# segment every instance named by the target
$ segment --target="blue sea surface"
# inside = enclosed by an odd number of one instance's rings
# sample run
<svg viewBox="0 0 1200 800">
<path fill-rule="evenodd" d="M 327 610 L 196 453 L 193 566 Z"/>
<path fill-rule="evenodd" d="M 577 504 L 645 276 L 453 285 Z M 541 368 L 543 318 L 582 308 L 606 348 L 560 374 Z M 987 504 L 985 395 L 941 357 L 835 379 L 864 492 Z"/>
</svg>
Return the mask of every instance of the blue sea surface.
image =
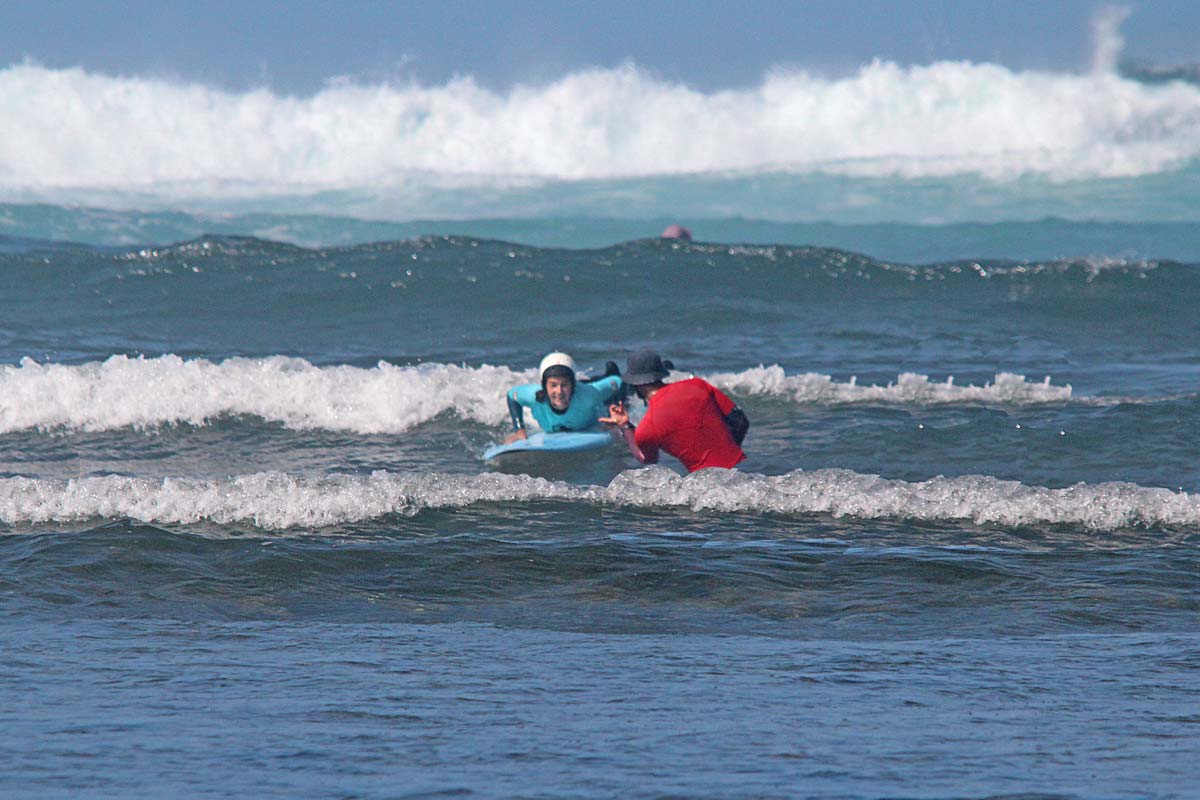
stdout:
<svg viewBox="0 0 1200 800">
<path fill-rule="evenodd" d="M 472 624 L 195 623 L 129 620 L 26 625 L 10 645 L 9 674 L 39 688 L 0 713 L 7 730 L 5 796 L 151 797 L 173 792 L 196 797 L 265 796 L 742 797 L 1187 797 L 1195 783 L 1194 712 L 1170 705 L 1181 693 L 1170 673 L 1199 666 L 1196 635 L 1143 634 L 1043 636 L 978 640 L 945 637 L 882 642 L 709 635 L 572 633 Z"/>
</svg>

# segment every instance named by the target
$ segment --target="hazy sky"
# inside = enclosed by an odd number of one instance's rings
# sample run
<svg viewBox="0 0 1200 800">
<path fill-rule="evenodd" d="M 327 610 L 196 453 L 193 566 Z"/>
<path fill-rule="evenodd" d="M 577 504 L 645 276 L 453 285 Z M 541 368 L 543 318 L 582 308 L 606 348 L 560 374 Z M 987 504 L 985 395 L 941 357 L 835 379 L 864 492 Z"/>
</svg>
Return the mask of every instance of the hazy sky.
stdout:
<svg viewBox="0 0 1200 800">
<path fill-rule="evenodd" d="M 362 82 L 411 79 L 438 85 L 456 74 L 469 74 L 491 89 L 519 83 L 541 83 L 585 66 L 614 66 L 630 59 L 658 76 L 707 90 L 752 85 L 772 66 L 801 67 L 825 76 L 844 75 L 875 56 L 908 64 L 950 59 L 998 62 L 1014 68 L 1086 70 L 1092 55 L 1091 21 L 1101 7 L 1119 5 L 1131 10 L 1122 28 L 1128 57 L 1167 64 L 1200 61 L 1200 1 L 1176 0 L 1107 3 L 1096 0 L 729 0 L 617 0 L 589 3 L 506 0 L 502 2 L 383 2 L 379 0 L 128 0 L 122 3 L 93 0 L 0 2 L 0 67 L 28 59 L 49 67 L 79 67 L 109 73 L 182 79 L 232 89 L 266 86 L 281 92 L 308 94 L 338 75 Z"/>
</svg>

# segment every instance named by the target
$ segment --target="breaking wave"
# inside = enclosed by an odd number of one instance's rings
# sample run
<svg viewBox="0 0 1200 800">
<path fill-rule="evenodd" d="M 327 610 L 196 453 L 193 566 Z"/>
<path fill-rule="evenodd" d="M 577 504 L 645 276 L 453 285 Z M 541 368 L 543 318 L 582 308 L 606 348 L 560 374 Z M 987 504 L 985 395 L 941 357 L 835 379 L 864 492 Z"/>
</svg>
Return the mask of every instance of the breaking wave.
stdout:
<svg viewBox="0 0 1200 800">
<path fill-rule="evenodd" d="M 736 373 L 719 373 L 708 376 L 709 381 L 733 394 L 766 395 L 780 397 L 800 403 L 831 405 L 872 403 L 889 404 L 933 405 L 959 404 L 1032 405 L 1067 402 L 1072 398 L 1071 385 L 1053 385 L 1048 375 L 1040 382 L 1027 381 L 1025 376 L 1011 373 L 997 373 L 993 382 L 980 385 L 956 385 L 952 376 L 942 382 L 930 380 L 928 376 L 914 373 L 901 373 L 895 382 L 884 385 L 859 385 L 855 377 L 847 382 L 837 382 L 827 375 L 808 373 L 789 376 L 778 364 L 754 368 Z"/>
<path fill-rule="evenodd" d="M 940 477 L 916 483 L 842 470 L 794 471 L 777 477 L 710 469 L 682 477 L 661 466 L 621 473 L 607 486 L 580 486 L 523 475 L 491 474 L 469 475 L 376 472 L 368 476 L 337 475 L 307 480 L 272 471 L 220 480 L 148 479 L 118 476 L 88 477 L 66 481 L 19 478 L 0 479 L 0 520 L 11 525 L 127 518 L 149 523 L 239 523 L 269 530 L 328 527 L 435 509 L 457 509 L 483 503 L 525 503 L 543 501 L 650 509 L 677 508 L 700 512 L 807 515 L 934 522 L 957 521 L 1018 527 L 1056 525 L 1102 530 L 1163 526 L 1194 526 L 1200 523 L 1200 499 L 1187 493 L 1123 483 L 1079 484 L 1058 490 L 984 476 Z"/>
<path fill-rule="evenodd" d="M 103 361 L 78 365 L 42 364 L 26 358 L 17 366 L 0 366 L 0 434 L 27 429 L 100 431 L 179 424 L 203 425 L 224 417 L 248 415 L 297 430 L 320 429 L 367 434 L 402 433 L 446 413 L 483 425 L 498 425 L 508 418 L 504 394 L 511 386 L 535 381 L 535 371 L 487 365 L 476 366 L 430 363 L 402 367 L 383 362 L 372 368 L 314 365 L 303 359 L 279 356 L 260 359 L 232 358 L 224 361 L 188 360 L 172 355 L 150 358 L 115 355 Z M 887 385 L 859 385 L 855 379 L 841 383 L 826 375 L 811 373 L 790 375 L 776 365 L 704 376 L 734 396 L 768 396 L 799 403 L 828 405 L 863 404 L 939 405 L 960 403 L 1022 406 L 1071 401 L 1072 387 L 1052 384 L 1049 377 L 1037 383 L 1011 373 L 998 373 L 993 382 L 978 386 L 932 381 L 926 376 L 906 372 Z"/>
<path fill-rule="evenodd" d="M 151 427 L 179 423 L 202 425 L 223 416 L 252 415 L 296 429 L 327 429 L 365 434 L 400 433 L 449 411 L 484 424 L 498 424 L 506 417 L 505 390 L 533 379 L 533 374 L 492 366 L 469 367 L 434 363 L 401 368 L 384 362 L 370 369 L 347 366 L 318 367 L 302 359 L 277 356 L 264 359 L 234 358 L 219 362 L 168 355 L 150 359 L 119 356 L 78 366 L 40 364 L 25 358 L 18 367 L 0 367 L 0 431 L 65 428 L 93 431 Z"/>
<path fill-rule="evenodd" d="M 766 171 L 917 178 L 970 174 L 1000 180 L 1035 175 L 1057 180 L 1143 176 L 1176 169 L 1200 156 L 1200 86 L 1180 81 L 1151 84 L 1123 77 L 1114 69 L 1079 74 L 1020 71 L 989 63 L 944 62 L 908 67 L 878 60 L 839 80 L 779 69 L 751 88 L 706 93 L 651 76 L 635 66 L 577 71 L 546 84 L 493 93 L 466 76 L 440 86 L 332 84 L 309 97 L 282 96 L 265 89 L 238 93 L 150 78 L 122 77 L 22 63 L 0 69 L 0 191 L 95 189 L 178 197 L 235 197 L 374 187 L 409 193 L 476 185 L 521 187 L 549 180 L 572 181 L 644 176 Z"/>
</svg>

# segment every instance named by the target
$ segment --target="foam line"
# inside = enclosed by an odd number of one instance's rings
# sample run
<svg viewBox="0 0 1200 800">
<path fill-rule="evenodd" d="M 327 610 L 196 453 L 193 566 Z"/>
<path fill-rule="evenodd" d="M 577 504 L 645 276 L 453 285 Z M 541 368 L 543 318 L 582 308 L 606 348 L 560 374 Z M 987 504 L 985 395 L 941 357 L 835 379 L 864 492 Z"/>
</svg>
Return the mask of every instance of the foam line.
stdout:
<svg viewBox="0 0 1200 800">
<path fill-rule="evenodd" d="M 81 365 L 41 364 L 26 358 L 17 366 L 0 366 L 0 434 L 26 429 L 102 431 L 179 424 L 204 425 L 223 417 L 246 415 L 299 430 L 325 429 L 369 435 L 404 432 L 444 414 L 495 427 L 507 420 L 505 390 L 535 380 L 535 371 L 485 365 L 476 367 L 433 363 L 401 367 L 381 361 L 376 367 L 316 366 L 300 358 L 276 356 L 261 359 L 233 358 L 218 362 L 167 355 L 155 358 L 118 356 Z M 909 405 L 980 404 L 1022 406 L 1071 401 L 1071 387 L 1024 380 L 1023 376 L 1003 372 L 984 386 L 961 386 L 906 372 L 887 385 L 859 385 L 856 381 L 836 382 L 826 375 L 811 373 L 789 375 L 777 365 L 706 376 L 734 396 L 769 396 L 806 404 L 836 405 L 884 403 Z"/>
<path fill-rule="evenodd" d="M 844 383 L 832 381 L 831 376 L 813 373 L 788 376 L 778 364 L 767 367 L 761 366 L 736 373 L 719 373 L 708 376 L 712 383 L 732 393 L 783 397 L 799 403 L 830 405 L 874 403 L 917 405 L 982 404 L 1022 406 L 1065 402 L 1071 399 L 1072 389 L 1070 385 L 1053 385 L 1048 376 L 1039 382 L 1026 381 L 1025 376 L 1011 373 L 998 373 L 992 382 L 980 386 L 955 384 L 952 376 L 943 382 L 931 381 L 928 376 L 914 373 L 901 373 L 895 382 L 884 385 L 858 385 L 856 378 Z"/>
<path fill-rule="evenodd" d="M 447 412 L 484 424 L 500 424 L 507 416 L 504 392 L 512 386 L 533 380 L 533 371 L 519 372 L 504 367 L 434 364 L 400 367 L 383 362 L 371 369 L 346 366 L 318 367 L 302 359 L 277 356 L 261 359 L 232 358 L 222 362 L 183 359 L 173 355 L 150 358 L 131 358 L 122 355 L 78 366 L 40 364 L 25 358 L 19 366 L 0 366 L 0 433 L 30 428 L 98 431 L 184 423 L 198 426 L 224 416 L 251 415 L 295 429 L 325 429 L 365 434 L 400 433 Z"/>
<path fill-rule="evenodd" d="M 522 504 L 547 501 L 644 509 L 684 509 L 694 512 L 805 515 L 1022 526 L 1060 525 L 1091 530 L 1116 530 L 1154 526 L 1182 527 L 1200 525 L 1200 498 L 1186 493 L 1125 483 L 1079 484 L 1063 489 L 1049 489 L 985 476 L 939 477 L 924 482 L 908 482 L 842 470 L 796 471 L 776 477 L 713 469 L 682 477 L 661 466 L 624 472 L 606 486 L 579 486 L 521 475 L 493 474 L 466 475 L 376 472 L 368 476 L 336 476 L 307 480 L 275 472 L 259 473 L 222 480 L 146 479 L 118 476 L 90 477 L 66 481 L 19 478 L 0 479 L 0 520 L 9 525 L 128 518 L 152 524 L 186 524 L 206 521 L 254 526 L 265 530 L 315 529 L 437 509 L 452 510 L 484 503 Z"/>
</svg>

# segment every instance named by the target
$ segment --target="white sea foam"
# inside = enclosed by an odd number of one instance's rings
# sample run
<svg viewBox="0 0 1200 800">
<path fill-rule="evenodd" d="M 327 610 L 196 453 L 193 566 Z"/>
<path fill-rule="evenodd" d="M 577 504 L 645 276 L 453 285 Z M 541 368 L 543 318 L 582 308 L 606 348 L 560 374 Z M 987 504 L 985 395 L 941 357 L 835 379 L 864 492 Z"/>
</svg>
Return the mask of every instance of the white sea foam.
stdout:
<svg viewBox="0 0 1200 800">
<path fill-rule="evenodd" d="M 1067 402 L 1071 399 L 1072 389 L 1071 385 L 1053 385 L 1048 376 L 1039 382 L 1026 381 L 1025 376 L 1010 373 L 997 373 L 992 382 L 980 386 L 955 384 L 952 376 L 943 381 L 931 381 L 925 374 L 901 373 L 895 382 L 884 385 L 859 385 L 855 379 L 845 382 L 836 382 L 828 375 L 809 373 L 788 376 L 779 365 L 761 366 L 736 373 L 719 373 L 707 376 L 711 383 L 734 394 L 765 395 L 783 397 L 800 403 L 830 405 L 873 403 L 923 405 L 963 404 L 1030 405 Z"/>
<path fill-rule="evenodd" d="M 9 194 L 89 189 L 181 198 L 257 196 L 343 188 L 387 188 L 399 194 L 464 185 L 512 186 L 541 181 L 770 170 L 905 177 L 977 174 L 1000 180 L 1032 174 L 1057 179 L 1148 175 L 1171 169 L 1200 156 L 1200 87 L 1180 82 L 1149 86 L 1114 74 L 1107 54 L 1099 69 L 1083 74 L 1017 71 L 988 63 L 944 62 L 909 67 L 878 61 L 836 80 L 795 71 L 774 71 L 750 88 L 706 93 L 659 79 L 633 66 L 577 71 L 544 85 L 489 92 L 467 76 L 440 86 L 332 84 L 308 97 L 281 96 L 264 89 L 239 93 L 158 79 L 123 77 L 23 63 L 0 68 L 0 190 Z"/>
<path fill-rule="evenodd" d="M 940 477 L 921 482 L 907 482 L 841 470 L 796 471 L 780 476 L 753 475 L 736 471 L 708 470 L 682 477 L 661 466 L 622 473 L 608 486 L 579 486 L 521 475 L 493 474 L 470 475 L 373 473 L 369 476 L 332 476 L 321 479 L 302 479 L 279 473 L 261 473 L 222 480 L 148 479 L 114 476 L 83 478 L 69 481 L 16 478 L 0 479 L 0 520 L 7 524 L 75 523 L 95 519 L 128 519 L 157 524 L 185 524 L 203 521 L 250 525 L 269 530 L 326 527 L 433 509 L 458 509 L 481 503 L 525 503 L 541 501 L 653 509 L 678 508 L 696 512 L 803 515 L 923 521 L 962 521 L 1009 526 L 1062 525 L 1100 531 L 1149 526 L 1194 526 L 1200 523 L 1200 498 L 1185 493 L 1124 483 L 1080 484 L 1062 489 L 1048 489 L 984 476 Z"/>
<path fill-rule="evenodd" d="M 203 425 L 222 417 L 248 415 L 295 429 L 322 429 L 367 434 L 401 433 L 446 413 L 484 425 L 499 425 L 507 418 L 506 389 L 535 380 L 535 370 L 520 371 L 501 366 L 469 366 L 432 363 L 404 367 L 381 362 L 376 367 L 316 366 L 302 359 L 277 356 L 261 359 L 235 358 L 217 362 L 202 359 L 188 360 L 172 355 L 151 358 L 118 356 L 82 365 L 41 364 L 26 358 L 17 366 L 0 366 L 0 433 L 27 429 L 100 431 L 177 424 Z M 960 386 L 905 372 L 888 385 L 860 385 L 854 380 L 842 383 L 820 374 L 787 375 L 780 366 L 772 366 L 706 376 L 716 385 L 736 396 L 763 395 L 809 404 L 838 405 L 866 403 L 921 405 L 967 403 L 1021 406 L 1070 401 L 1072 387 L 1026 381 L 1022 376 L 1003 373 L 984 386 Z"/>
<path fill-rule="evenodd" d="M 46 429 L 63 428 L 96 431 L 180 423 L 200 425 L 224 416 L 251 415 L 295 429 L 325 429 L 370 434 L 403 432 L 447 412 L 485 424 L 498 424 L 507 417 L 505 390 L 533 379 L 535 371 L 519 372 L 504 367 L 431 364 L 403 367 L 382 362 L 372 369 L 345 366 L 317 367 L 302 359 L 278 356 L 262 359 L 234 358 L 219 362 L 168 355 L 156 358 L 130 358 L 122 355 L 79 366 L 40 364 L 25 358 L 19 366 L 0 366 L 0 432 L 32 428 Z"/>
</svg>

